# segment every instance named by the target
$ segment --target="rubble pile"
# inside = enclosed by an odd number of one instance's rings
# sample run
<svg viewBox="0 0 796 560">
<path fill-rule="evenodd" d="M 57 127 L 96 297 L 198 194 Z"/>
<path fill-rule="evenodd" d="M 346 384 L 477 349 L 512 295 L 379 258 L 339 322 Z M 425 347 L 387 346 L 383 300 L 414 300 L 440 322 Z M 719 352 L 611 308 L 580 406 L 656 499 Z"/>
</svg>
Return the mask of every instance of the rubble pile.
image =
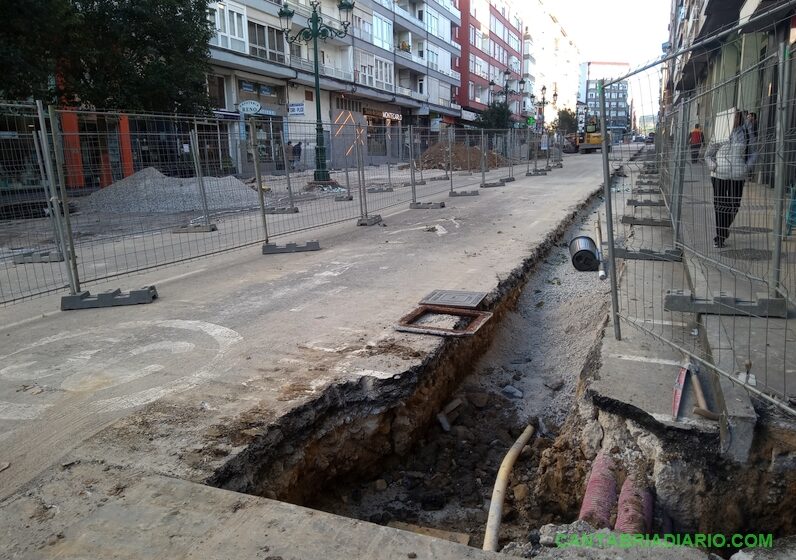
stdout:
<svg viewBox="0 0 796 560">
<path fill-rule="evenodd" d="M 94 193 L 81 202 L 81 207 L 86 210 L 115 214 L 136 213 L 175 213 L 201 210 L 203 206 L 199 183 L 196 178 L 182 178 L 170 177 L 153 168 L 146 168 Z M 204 177 L 203 182 L 208 208 L 212 210 L 249 208 L 257 206 L 259 202 L 257 193 L 233 176 L 225 177 Z"/>
<path fill-rule="evenodd" d="M 480 171 L 482 152 L 480 146 L 470 146 L 459 143 L 453 143 L 453 159 L 452 163 L 454 171 L 468 170 L 469 165 L 469 171 Z M 449 165 L 448 144 L 441 142 L 435 144 L 429 148 L 421 155 L 420 164 L 423 169 L 443 169 L 447 170 Z M 485 161 L 487 169 L 494 169 L 508 164 L 504 158 L 492 150 L 487 150 Z"/>
</svg>

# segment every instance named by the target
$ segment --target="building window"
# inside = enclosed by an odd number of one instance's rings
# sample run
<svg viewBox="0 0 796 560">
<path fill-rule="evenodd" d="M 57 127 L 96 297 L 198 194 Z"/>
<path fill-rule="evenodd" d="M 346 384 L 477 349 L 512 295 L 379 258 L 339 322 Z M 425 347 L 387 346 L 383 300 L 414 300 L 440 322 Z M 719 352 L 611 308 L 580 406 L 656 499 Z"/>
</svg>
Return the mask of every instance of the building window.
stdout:
<svg viewBox="0 0 796 560">
<path fill-rule="evenodd" d="M 471 73 L 475 73 L 476 69 L 476 58 L 474 54 L 470 53 L 469 56 L 469 70 Z"/>
<path fill-rule="evenodd" d="M 520 52 L 520 42 L 519 37 L 515 34 L 511 32 L 510 32 L 508 37 L 509 37 L 508 43 L 511 48 L 518 52 Z"/>
<path fill-rule="evenodd" d="M 272 27 L 258 24 L 249 20 L 248 24 L 249 44 L 250 54 L 255 57 L 281 63 L 285 63 L 285 44 L 283 32 Z"/>
<path fill-rule="evenodd" d="M 468 84 L 468 99 L 473 100 L 474 100 L 475 96 L 475 86 L 474 82 L 470 81 Z"/>
<path fill-rule="evenodd" d="M 212 75 L 207 77 L 208 86 L 208 90 L 211 106 L 215 108 L 226 108 L 225 81 L 223 76 L 214 76 Z"/>
<path fill-rule="evenodd" d="M 216 4 L 208 10 L 208 17 L 215 30 L 215 35 L 211 40 L 211 44 L 224 48 L 246 53 L 245 8 L 229 3 L 222 3 Z"/>
<path fill-rule="evenodd" d="M 381 89 L 392 91 L 394 90 L 394 76 L 393 63 L 376 57 L 375 60 L 375 87 Z"/>
<path fill-rule="evenodd" d="M 309 101 L 310 102 L 314 101 L 314 91 L 309 89 L 305 89 L 305 101 Z"/>
<path fill-rule="evenodd" d="M 372 86 L 374 85 L 375 57 L 373 54 L 360 51 L 356 51 L 357 55 L 357 69 L 356 82 L 363 85 Z"/>
<path fill-rule="evenodd" d="M 438 53 L 428 47 L 427 52 L 428 67 L 434 70 L 439 70 L 438 59 Z"/>
<path fill-rule="evenodd" d="M 476 46 L 477 46 L 476 39 L 476 30 L 474 26 L 470 24 L 470 30 L 469 41 L 471 45 Z"/>
<path fill-rule="evenodd" d="M 300 44 L 298 43 L 293 43 L 291 44 L 290 45 L 290 54 L 291 58 L 296 58 L 301 59 L 303 58 L 302 53 L 302 48 Z"/>
<path fill-rule="evenodd" d="M 393 28 L 392 21 L 383 18 L 374 12 L 373 21 L 373 44 L 386 50 L 392 50 L 393 42 Z"/>
<path fill-rule="evenodd" d="M 435 35 L 439 35 L 439 15 L 433 10 L 426 8 L 426 17 L 425 22 L 427 31 Z"/>
</svg>

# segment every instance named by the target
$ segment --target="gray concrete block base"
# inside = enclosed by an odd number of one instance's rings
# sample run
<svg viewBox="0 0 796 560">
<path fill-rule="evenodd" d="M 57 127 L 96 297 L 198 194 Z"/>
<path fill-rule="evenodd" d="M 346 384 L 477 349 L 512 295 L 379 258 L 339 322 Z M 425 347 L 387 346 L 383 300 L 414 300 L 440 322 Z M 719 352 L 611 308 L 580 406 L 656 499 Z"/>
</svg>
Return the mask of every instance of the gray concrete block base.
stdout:
<svg viewBox="0 0 796 560">
<path fill-rule="evenodd" d="M 500 179 L 500 181 L 504 183 L 513 182 L 516 180 L 515 177 L 511 176 L 509 177 L 505 177 Z"/>
<path fill-rule="evenodd" d="M 547 174 L 545 171 L 541 170 L 532 170 L 534 171 L 526 172 L 526 176 L 546 176 Z"/>
<path fill-rule="evenodd" d="M 334 199 L 334 201 L 338 202 L 341 201 L 352 201 L 354 196 L 350 195 L 336 195 Z"/>
<path fill-rule="evenodd" d="M 409 204 L 410 209 L 441 209 L 445 207 L 445 202 L 414 202 Z"/>
<path fill-rule="evenodd" d="M 262 248 L 262 255 L 275 254 L 279 254 L 300 252 L 313 251 L 317 251 L 321 249 L 319 242 L 320 241 L 315 240 L 309 241 L 304 244 L 289 243 L 283 246 L 269 243 L 264 244 Z"/>
<path fill-rule="evenodd" d="M 289 214 L 298 213 L 299 211 L 298 207 L 292 206 L 294 207 L 276 207 L 266 208 L 265 211 L 266 214 Z"/>
<path fill-rule="evenodd" d="M 671 227 L 671 223 L 669 220 L 644 217 L 640 217 L 625 215 L 621 217 L 621 223 L 627 225 L 636 225 L 658 227 Z"/>
<path fill-rule="evenodd" d="M 39 251 L 35 252 L 31 251 L 32 252 L 26 252 L 19 254 L 13 256 L 13 264 L 30 264 L 39 263 L 60 262 L 64 261 L 64 255 L 59 251 Z"/>
<path fill-rule="evenodd" d="M 172 233 L 207 233 L 217 231 L 217 224 L 211 224 L 207 225 L 203 224 L 187 224 L 172 229 Z"/>
<path fill-rule="evenodd" d="M 95 296 L 91 296 L 89 291 L 83 291 L 73 295 L 63 296 L 61 300 L 61 311 L 110 307 L 151 303 L 158 295 L 155 286 L 145 286 L 144 288 L 123 293 L 120 289 L 110 290 L 102 292 Z"/>
<path fill-rule="evenodd" d="M 482 188 L 492 188 L 505 186 L 504 181 L 500 180 L 496 182 L 483 183 L 479 186 Z"/>
<path fill-rule="evenodd" d="M 477 196 L 480 194 L 478 190 L 470 190 L 466 191 L 450 191 L 449 193 L 449 197 L 473 196 Z"/>
<path fill-rule="evenodd" d="M 395 190 L 391 187 L 371 187 L 367 188 L 367 193 L 377 193 L 392 192 Z"/>
<path fill-rule="evenodd" d="M 382 219 L 381 215 L 371 215 L 373 216 L 363 217 L 359 218 L 357 222 L 357 226 L 370 226 L 375 225 L 381 223 Z"/>
</svg>

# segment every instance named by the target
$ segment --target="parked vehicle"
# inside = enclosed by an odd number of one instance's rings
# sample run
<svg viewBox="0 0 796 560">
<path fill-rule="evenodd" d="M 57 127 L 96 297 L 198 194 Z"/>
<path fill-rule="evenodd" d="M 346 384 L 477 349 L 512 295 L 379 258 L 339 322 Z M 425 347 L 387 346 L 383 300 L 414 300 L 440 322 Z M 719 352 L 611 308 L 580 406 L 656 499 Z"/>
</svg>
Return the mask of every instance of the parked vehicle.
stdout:
<svg viewBox="0 0 796 560">
<path fill-rule="evenodd" d="M 651 133 L 649 133 L 646 139 L 645 143 L 648 144 L 654 144 L 655 140 L 655 133 L 653 132 Z"/>
</svg>

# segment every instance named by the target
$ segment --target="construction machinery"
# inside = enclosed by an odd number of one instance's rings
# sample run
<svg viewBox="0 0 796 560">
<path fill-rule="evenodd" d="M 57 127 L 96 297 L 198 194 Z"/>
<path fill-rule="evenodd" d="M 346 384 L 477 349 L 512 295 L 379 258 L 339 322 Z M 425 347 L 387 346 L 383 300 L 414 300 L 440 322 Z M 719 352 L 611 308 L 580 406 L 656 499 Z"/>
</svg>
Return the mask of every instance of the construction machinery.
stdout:
<svg viewBox="0 0 796 560">
<path fill-rule="evenodd" d="M 603 137 L 600 131 L 600 124 L 597 118 L 591 116 L 585 126 L 585 132 L 582 133 L 580 141 L 578 145 L 578 151 L 581 153 L 590 153 L 602 148 Z"/>
</svg>

